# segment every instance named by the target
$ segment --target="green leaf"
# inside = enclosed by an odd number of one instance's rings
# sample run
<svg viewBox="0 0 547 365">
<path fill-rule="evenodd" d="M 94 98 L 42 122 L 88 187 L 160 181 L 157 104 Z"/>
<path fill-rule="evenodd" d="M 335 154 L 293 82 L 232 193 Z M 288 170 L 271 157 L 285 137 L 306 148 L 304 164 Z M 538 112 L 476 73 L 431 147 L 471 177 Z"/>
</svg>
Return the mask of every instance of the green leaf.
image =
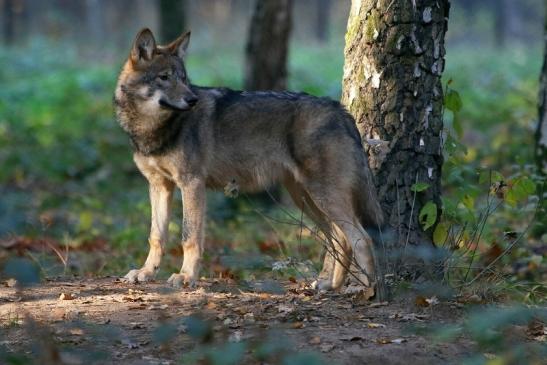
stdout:
<svg viewBox="0 0 547 365">
<path fill-rule="evenodd" d="M 431 186 L 427 183 L 422 182 L 418 182 L 411 186 L 411 191 L 416 192 L 420 192 L 425 190 Z"/>
<path fill-rule="evenodd" d="M 92 227 L 93 223 L 93 213 L 89 211 L 84 211 L 80 213 L 79 219 L 79 223 L 78 227 L 81 232 L 83 232 L 87 231 Z"/>
<path fill-rule="evenodd" d="M 448 236 L 448 231 L 449 227 L 447 223 L 445 222 L 440 222 L 436 227 L 433 233 L 433 242 L 437 245 L 443 244 L 446 240 Z"/>
<path fill-rule="evenodd" d="M 513 190 L 511 189 L 505 193 L 504 198 L 505 202 L 511 206 L 514 207 L 517 205 L 518 200 Z"/>
<path fill-rule="evenodd" d="M 453 112 L 459 112 L 461 109 L 463 105 L 462 101 L 458 92 L 454 90 L 450 89 L 449 89 L 445 97 L 444 102 L 445 106 L 450 110 Z"/>
<path fill-rule="evenodd" d="M 455 112 L 454 111 L 453 118 L 453 127 L 459 139 L 461 139 L 463 136 L 463 129 L 459 115 L 459 113 Z"/>
<path fill-rule="evenodd" d="M 461 143 L 449 134 L 448 133 L 446 140 L 444 144 L 444 148 L 446 152 L 447 152 L 449 156 L 463 156 L 467 154 L 467 148 Z"/>
<path fill-rule="evenodd" d="M 422 226 L 424 231 L 428 229 L 433 226 L 436 221 L 437 217 L 437 208 L 436 204 L 430 201 L 424 205 L 420 211 L 419 216 L 419 221 Z"/>
<path fill-rule="evenodd" d="M 487 183 L 493 184 L 494 183 L 499 182 L 504 180 L 503 174 L 502 176 L 498 171 L 492 170 L 482 170 L 479 176 L 479 182 L 480 184 Z"/>
<path fill-rule="evenodd" d="M 462 202 L 465 207 L 472 211 L 474 210 L 474 206 L 475 202 L 474 198 L 467 194 L 465 194 L 462 199 Z"/>
<path fill-rule="evenodd" d="M 536 185 L 535 184 L 532 180 L 525 176 L 519 180 L 519 186 L 525 193 L 529 195 L 534 193 L 536 189 Z"/>
<path fill-rule="evenodd" d="M 515 180 L 509 190 L 505 195 L 505 201 L 509 204 L 514 207 L 519 201 L 523 201 L 527 200 L 529 196 L 535 192 L 536 187 L 533 181 L 527 177 L 523 176 Z"/>
</svg>

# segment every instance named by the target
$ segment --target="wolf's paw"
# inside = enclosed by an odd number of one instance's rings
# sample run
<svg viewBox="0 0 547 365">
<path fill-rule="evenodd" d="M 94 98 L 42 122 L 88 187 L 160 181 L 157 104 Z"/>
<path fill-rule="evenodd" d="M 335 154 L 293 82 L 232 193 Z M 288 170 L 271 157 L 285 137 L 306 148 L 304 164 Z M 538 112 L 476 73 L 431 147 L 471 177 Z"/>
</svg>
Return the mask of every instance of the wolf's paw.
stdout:
<svg viewBox="0 0 547 365">
<path fill-rule="evenodd" d="M 314 289 L 318 291 L 329 291 L 333 289 L 332 285 L 331 280 L 326 279 L 322 279 L 318 278 L 318 279 L 314 281 L 311 285 L 312 289 Z"/>
<path fill-rule="evenodd" d="M 137 269 L 131 270 L 123 277 L 123 281 L 131 283 L 144 282 L 145 282 L 149 281 L 153 279 L 155 275 L 155 272 L 146 268 L 140 268 L 142 269 Z"/>
<path fill-rule="evenodd" d="M 178 288 L 185 287 L 194 287 L 195 285 L 195 278 L 187 274 L 181 273 L 173 273 L 167 281 L 168 283 L 174 287 Z"/>
</svg>

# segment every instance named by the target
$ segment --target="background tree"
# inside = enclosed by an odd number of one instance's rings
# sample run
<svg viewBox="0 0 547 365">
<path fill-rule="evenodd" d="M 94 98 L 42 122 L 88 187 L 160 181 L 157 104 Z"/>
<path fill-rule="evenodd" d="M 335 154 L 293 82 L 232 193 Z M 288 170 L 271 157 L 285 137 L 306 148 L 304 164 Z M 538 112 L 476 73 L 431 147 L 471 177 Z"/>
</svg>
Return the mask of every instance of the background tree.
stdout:
<svg viewBox="0 0 547 365">
<path fill-rule="evenodd" d="M 428 215 L 422 215 L 421 220 L 434 220 L 440 207 L 442 154 L 441 134 L 443 125 L 443 87 L 440 79 L 444 68 L 444 42 L 450 3 L 446 0 L 425 0 L 417 2 L 404 0 L 387 1 L 353 0 L 347 27 L 342 102 L 356 119 L 363 140 L 380 140 L 384 142 L 369 149 L 369 160 L 376 177 L 378 192 L 388 223 L 397 233 L 393 244 L 400 248 L 406 247 L 406 243 L 432 245 L 432 227 L 424 231 L 420 223 L 419 215 L 426 203 L 431 208 Z M 416 194 L 411 187 L 417 183 L 424 183 L 425 190 Z"/>
<path fill-rule="evenodd" d="M 539 174 L 544 178 L 547 178 L 547 6 L 545 7 L 544 40 L 544 58 L 543 65 L 540 76 L 539 105 L 539 117 L 535 137 L 536 142 L 535 151 L 536 162 Z M 540 196 L 540 208 L 537 219 L 538 223 L 534 228 L 534 233 L 539 236 L 547 231 L 547 223 L 545 223 L 547 215 L 547 202 L 545 198 L 547 183 L 544 181 L 540 190 L 540 195 L 542 192 L 544 196 Z"/>
<path fill-rule="evenodd" d="M 316 15 L 316 25 L 315 29 L 316 37 L 319 42 L 324 43 L 328 40 L 329 35 L 330 15 L 331 5 L 331 0 L 317 0 L 316 3 L 317 14 Z"/>
<path fill-rule="evenodd" d="M 184 0 L 159 0 L 159 21 L 161 38 L 161 42 L 167 43 L 179 37 L 185 30 L 185 17 Z"/>
<path fill-rule="evenodd" d="M 245 54 L 245 72 L 244 87 L 248 90 L 285 90 L 287 83 L 287 68 L 288 44 L 291 28 L 291 16 L 292 0 L 257 0 L 251 22 Z"/>
<path fill-rule="evenodd" d="M 92 40 L 98 44 L 104 40 L 104 32 L 105 30 L 104 17 L 102 13 L 104 8 L 103 0 L 85 0 L 86 25 L 87 29 L 86 30 L 89 36 Z"/>
</svg>

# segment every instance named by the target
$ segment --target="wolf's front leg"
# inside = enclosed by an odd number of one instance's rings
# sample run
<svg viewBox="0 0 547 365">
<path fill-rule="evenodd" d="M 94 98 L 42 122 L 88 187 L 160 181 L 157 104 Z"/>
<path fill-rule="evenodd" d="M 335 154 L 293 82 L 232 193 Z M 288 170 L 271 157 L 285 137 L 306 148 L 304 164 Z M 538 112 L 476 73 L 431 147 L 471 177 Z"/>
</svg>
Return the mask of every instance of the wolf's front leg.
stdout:
<svg viewBox="0 0 547 365">
<path fill-rule="evenodd" d="M 132 270 L 123 278 L 127 281 L 132 282 L 144 282 L 153 279 L 158 270 L 168 237 L 168 232 L 169 216 L 171 207 L 172 195 L 174 188 L 174 184 L 166 179 L 149 179 L 149 192 L 151 204 L 151 226 L 149 240 L 150 250 L 144 265 L 141 269 Z"/>
<path fill-rule="evenodd" d="M 198 277 L 203 249 L 204 230 L 204 226 L 206 203 L 205 185 L 203 180 L 198 178 L 194 178 L 185 183 L 181 188 L 183 201 L 183 230 L 182 245 L 184 253 L 184 259 L 182 267 L 179 273 L 172 274 L 168 281 L 172 286 L 179 287 L 186 285 L 193 286 L 197 277 Z"/>
</svg>

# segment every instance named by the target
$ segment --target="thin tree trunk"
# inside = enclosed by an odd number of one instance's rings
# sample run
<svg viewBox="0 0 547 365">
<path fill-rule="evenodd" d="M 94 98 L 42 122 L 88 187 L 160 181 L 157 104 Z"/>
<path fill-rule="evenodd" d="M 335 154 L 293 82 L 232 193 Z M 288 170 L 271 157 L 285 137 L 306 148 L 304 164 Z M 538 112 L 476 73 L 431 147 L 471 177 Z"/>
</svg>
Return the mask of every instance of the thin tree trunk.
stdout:
<svg viewBox="0 0 547 365">
<path fill-rule="evenodd" d="M 518 3 L 513 0 L 491 0 L 489 5 L 494 9 L 494 30 L 495 42 L 498 47 L 503 47 L 507 46 L 507 43 L 518 34 L 519 24 L 519 8 Z"/>
<path fill-rule="evenodd" d="M 331 2 L 331 0 L 317 0 L 316 36 L 317 40 L 323 43 L 328 40 L 329 33 Z"/>
<path fill-rule="evenodd" d="M 104 42 L 104 35 L 105 27 L 103 13 L 103 4 L 102 0 L 85 0 L 85 15 L 86 19 L 87 33 L 95 44 L 100 44 Z"/>
<path fill-rule="evenodd" d="M 287 86 L 287 67 L 288 45 L 291 28 L 291 16 L 292 0 L 257 0 L 250 27 L 246 49 L 245 77 L 244 86 L 246 90 L 284 90 Z"/>
<path fill-rule="evenodd" d="M 4 41 L 6 45 L 10 45 L 14 43 L 15 31 L 15 5 L 13 0 L 4 0 L 3 5 L 3 14 L 4 12 L 3 19 L 4 24 L 3 31 L 3 35 Z"/>
<path fill-rule="evenodd" d="M 543 65 L 540 76 L 539 100 L 539 117 L 535 135 L 536 146 L 535 147 L 535 155 L 538 171 L 541 176 L 547 179 L 547 5 L 545 8 L 544 43 L 544 56 Z M 547 232 L 547 204 L 547 199 L 544 198 L 547 194 L 547 183 L 545 180 L 539 190 L 540 197 L 539 208 L 537 218 L 538 223 L 534 228 L 533 232 L 537 237 Z"/>
<path fill-rule="evenodd" d="M 420 1 L 400 0 L 378 2 L 374 0 L 352 0 L 346 39 L 342 102 L 356 119 L 359 130 L 364 141 L 377 140 L 378 144 L 368 144 L 370 166 L 375 174 L 379 197 L 388 223 L 396 234 L 389 247 L 405 251 L 407 245 L 432 245 L 432 227 L 425 231 L 421 227 L 417 215 L 427 202 L 433 202 L 440 209 L 442 154 L 442 135 L 443 87 L 441 83 L 445 53 L 444 42 L 450 4 L 448 0 L 424 0 Z M 428 183 L 429 189 L 416 194 L 410 188 L 417 182 Z"/>
<path fill-rule="evenodd" d="M 161 42 L 166 43 L 173 41 L 185 31 L 185 13 L 184 0 L 159 0 L 160 26 Z"/>
</svg>

